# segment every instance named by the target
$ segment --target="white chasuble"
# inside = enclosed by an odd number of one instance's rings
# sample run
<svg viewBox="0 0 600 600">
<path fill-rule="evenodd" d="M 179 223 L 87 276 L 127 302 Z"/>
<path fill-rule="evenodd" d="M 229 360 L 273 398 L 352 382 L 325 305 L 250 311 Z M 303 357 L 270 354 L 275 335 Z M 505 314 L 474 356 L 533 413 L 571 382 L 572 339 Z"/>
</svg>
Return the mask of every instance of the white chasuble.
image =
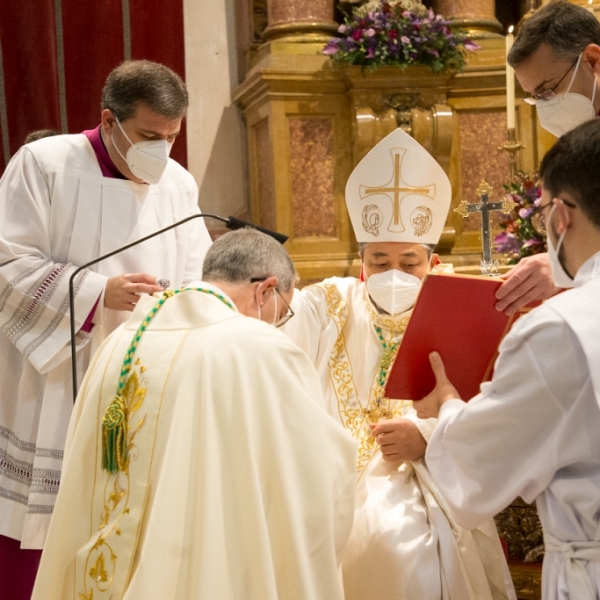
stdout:
<svg viewBox="0 0 600 600">
<path fill-rule="evenodd" d="M 282 332 L 258 320 L 240 315 L 218 288 L 200 282 L 204 291 L 188 290 L 166 300 L 139 338 L 122 393 L 128 412 L 128 463 L 124 471 L 110 474 L 102 469 L 104 419 L 113 403 L 125 355 L 144 318 L 156 303 L 156 297 L 141 300 L 128 323 L 113 333 L 95 357 L 84 382 L 69 429 L 63 478 L 33 594 L 33 600 L 193 600 L 343 600 L 339 565 L 353 519 L 356 445 L 351 436 L 325 412 L 312 392 L 319 379 L 308 358 Z"/>
<path fill-rule="evenodd" d="M 388 463 L 383 460 L 367 424 L 383 418 L 405 417 L 414 423 L 428 441 L 437 421 L 418 419 L 411 402 L 383 398 L 383 390 L 388 366 L 394 358 L 410 316 L 410 311 L 394 317 L 377 313 L 368 296 L 365 284 L 354 278 L 331 278 L 295 293 L 292 306 L 297 315 L 283 328 L 307 353 L 319 372 L 328 412 L 353 434 L 359 445 L 357 469 L 357 498 L 354 524 L 343 562 L 345 600 L 379 600 L 383 597 L 398 600 L 496 600 L 514 597 L 514 592 L 493 520 L 473 532 L 460 528 L 455 522 L 443 497 L 432 480 L 424 461 Z"/>
<path fill-rule="evenodd" d="M 581 267 L 575 278 L 576 288 L 555 296 L 517 321 L 502 342 L 492 381 L 482 385 L 480 394 L 466 403 L 453 399 L 442 406 L 438 424 L 425 455 L 433 477 L 446 496 L 459 523 L 467 527 L 475 527 L 504 508 L 518 495 L 528 502 L 535 500 L 544 534 L 545 551 L 542 575 L 542 595 L 545 600 L 595 600 L 600 593 L 600 368 L 600 256 L 598 252 Z"/>
<path fill-rule="evenodd" d="M 21 540 L 23 548 L 42 548 L 59 483 L 65 438 L 72 407 L 68 286 L 71 275 L 78 266 L 197 212 L 197 186 L 189 173 L 171 159 L 158 185 L 149 185 L 103 177 L 93 150 L 85 134 L 49 137 L 23 147 L 12 159 L 0 181 L 0 382 L 0 534 Z M 144 272 L 169 281 L 174 288 L 200 277 L 203 258 L 211 242 L 204 224 L 200 218 L 82 271 L 74 280 L 79 382 L 100 342 L 130 314 L 103 309 L 103 293 L 107 278 L 126 273 Z M 79 330 L 97 302 L 93 329 L 89 334 Z"/>
</svg>

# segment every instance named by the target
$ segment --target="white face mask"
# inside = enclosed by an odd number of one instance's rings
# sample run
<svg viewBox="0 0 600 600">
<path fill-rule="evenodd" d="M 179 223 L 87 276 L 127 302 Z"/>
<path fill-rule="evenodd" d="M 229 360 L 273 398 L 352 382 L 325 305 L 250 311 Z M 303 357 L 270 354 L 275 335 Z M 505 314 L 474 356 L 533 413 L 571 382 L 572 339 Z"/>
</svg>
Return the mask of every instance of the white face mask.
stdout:
<svg viewBox="0 0 600 600">
<path fill-rule="evenodd" d="M 127 152 L 125 157 L 113 142 L 113 146 L 121 157 L 127 164 L 128 168 L 135 177 L 149 184 L 156 184 L 160 179 L 167 165 L 169 156 L 172 146 L 167 140 L 156 140 L 140 142 L 133 144 L 123 129 L 118 119 L 115 114 L 115 119 L 119 127 L 127 140 L 131 145 Z"/>
<path fill-rule="evenodd" d="M 556 248 L 554 248 L 549 231 L 550 227 L 550 220 L 553 213 L 556 208 L 555 204 L 549 213 L 547 221 L 548 225 L 547 241 L 548 253 L 554 283 L 557 287 L 566 288 L 572 288 L 575 283 L 565 270 L 559 257 L 559 252 L 563 242 L 567 229 L 560 235 Z"/>
<path fill-rule="evenodd" d="M 592 96 L 591 100 L 583 95 L 569 92 L 578 70 L 582 55 L 580 55 L 568 88 L 566 93 L 557 95 L 549 100 L 538 100 L 535 105 L 538 113 L 541 126 L 548 131 L 558 137 L 574 129 L 578 126 L 596 117 L 596 112 L 593 104 L 596 91 L 596 81 L 594 77 Z"/>
<path fill-rule="evenodd" d="M 414 306 L 418 294 L 421 286 L 421 280 L 417 277 L 401 271 L 393 269 L 384 272 L 371 275 L 366 281 L 367 290 L 372 300 L 381 308 L 391 315 L 396 315 L 405 312 Z"/>
</svg>

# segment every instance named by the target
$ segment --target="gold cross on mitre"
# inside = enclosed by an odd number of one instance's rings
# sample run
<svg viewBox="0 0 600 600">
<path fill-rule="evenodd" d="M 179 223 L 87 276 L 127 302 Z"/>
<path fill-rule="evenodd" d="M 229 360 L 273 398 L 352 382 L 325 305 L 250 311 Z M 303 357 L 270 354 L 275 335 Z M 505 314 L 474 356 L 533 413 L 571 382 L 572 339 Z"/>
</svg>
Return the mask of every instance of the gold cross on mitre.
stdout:
<svg viewBox="0 0 600 600">
<path fill-rule="evenodd" d="M 393 160 L 394 170 L 392 178 L 388 184 L 378 187 L 368 187 L 364 185 L 360 185 L 359 191 L 361 200 L 377 194 L 384 194 L 392 201 L 393 207 L 393 216 L 388 230 L 394 232 L 401 232 L 405 231 L 400 214 L 400 208 L 402 199 L 411 194 L 416 194 L 426 196 L 433 200 L 435 196 L 436 185 L 434 184 L 423 186 L 411 186 L 404 181 L 401 174 L 402 161 L 407 151 L 407 148 L 394 148 L 390 150 Z"/>
<path fill-rule="evenodd" d="M 507 194 L 501 202 L 489 202 L 489 198 L 493 188 L 483 179 L 478 188 L 475 190 L 480 199 L 480 203 L 472 204 L 465 200 L 461 201 L 454 211 L 464 218 L 471 214 L 481 212 L 481 218 L 482 242 L 483 258 L 481 265 L 482 273 L 488 275 L 493 274 L 497 274 L 498 268 L 497 261 L 492 261 L 492 257 L 490 227 L 490 211 L 500 210 L 506 214 L 510 214 L 517 204 Z"/>
</svg>

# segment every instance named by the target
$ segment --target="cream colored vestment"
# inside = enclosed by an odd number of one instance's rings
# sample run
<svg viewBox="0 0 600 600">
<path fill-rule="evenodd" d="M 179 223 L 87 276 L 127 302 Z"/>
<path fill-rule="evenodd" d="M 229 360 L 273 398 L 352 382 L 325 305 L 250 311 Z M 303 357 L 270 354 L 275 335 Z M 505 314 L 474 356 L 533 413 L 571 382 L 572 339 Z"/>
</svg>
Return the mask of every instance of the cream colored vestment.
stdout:
<svg viewBox="0 0 600 600">
<path fill-rule="evenodd" d="M 142 300 L 128 323 L 110 336 L 94 359 L 82 387 L 69 430 L 64 475 L 34 591 L 33 600 L 109 600 L 342 600 L 339 564 L 353 518 L 356 446 L 351 437 L 323 410 L 313 392 L 318 376 L 306 356 L 280 331 L 255 319 L 243 316 L 214 296 L 192 289 L 167 300 L 142 335 L 135 354 L 129 396 L 136 409 L 130 418 L 131 456 L 128 471 L 110 475 L 101 469 L 102 419 L 115 394 L 121 366 L 132 337 L 157 299 Z M 202 287 L 222 295 L 219 289 L 201 283 Z"/>
<path fill-rule="evenodd" d="M 411 311 L 394 317 L 377 313 L 369 299 L 363 283 L 353 278 L 331 278 L 295 293 L 292 306 L 297 315 L 285 327 L 287 333 L 306 351 L 318 370 L 328 409 L 352 434 L 359 444 L 355 522 L 344 557 L 343 568 L 346 600 L 379 600 L 383 598 L 397 600 L 496 600 L 516 597 L 493 521 L 472 532 L 460 528 L 453 518 L 445 500 L 434 483 L 423 460 L 386 464 L 369 433 L 367 411 L 374 411 L 382 389 L 378 382 L 384 348 L 379 338 L 381 334 L 387 348 L 401 342 Z M 417 418 L 411 402 L 384 400 L 381 406 L 395 417 L 405 417 L 414 422 L 427 441 L 437 422 Z"/>
</svg>

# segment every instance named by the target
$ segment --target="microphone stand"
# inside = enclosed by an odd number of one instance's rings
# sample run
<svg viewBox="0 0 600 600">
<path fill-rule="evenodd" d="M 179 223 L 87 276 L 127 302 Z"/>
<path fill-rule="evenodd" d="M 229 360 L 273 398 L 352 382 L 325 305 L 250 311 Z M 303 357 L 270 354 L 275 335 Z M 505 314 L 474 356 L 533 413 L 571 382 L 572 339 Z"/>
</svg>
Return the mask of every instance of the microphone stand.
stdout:
<svg viewBox="0 0 600 600">
<path fill-rule="evenodd" d="M 258 230 L 274 238 L 283 244 L 289 237 L 233 217 L 225 218 L 218 215 L 206 213 L 198 213 L 181 220 L 141 238 L 93 260 L 77 268 L 70 277 L 69 282 L 69 296 L 70 318 L 72 380 L 73 392 L 73 402 L 75 402 L 78 388 L 76 352 L 76 340 L 74 306 L 74 294 L 73 285 L 75 277 L 83 270 L 119 253 L 194 219 L 210 217 L 225 223 L 227 228 L 234 230 L 245 227 L 250 227 Z"/>
</svg>

